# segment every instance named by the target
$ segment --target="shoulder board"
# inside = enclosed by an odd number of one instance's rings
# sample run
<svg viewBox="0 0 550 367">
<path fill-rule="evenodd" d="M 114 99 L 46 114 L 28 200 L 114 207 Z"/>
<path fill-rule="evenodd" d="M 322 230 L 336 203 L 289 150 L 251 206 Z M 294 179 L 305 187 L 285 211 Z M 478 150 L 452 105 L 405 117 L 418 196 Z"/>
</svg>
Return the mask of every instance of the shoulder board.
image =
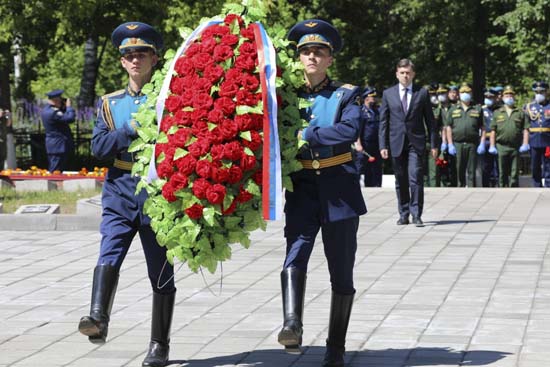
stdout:
<svg viewBox="0 0 550 367">
<path fill-rule="evenodd" d="M 351 90 L 352 90 L 357 87 L 355 85 L 349 84 L 337 81 L 331 81 L 330 86 L 336 88 L 343 88 Z"/>
<path fill-rule="evenodd" d="M 126 90 L 125 89 L 121 89 L 111 93 L 104 95 L 100 98 L 105 99 L 107 99 L 108 98 L 120 96 L 124 94 Z"/>
</svg>

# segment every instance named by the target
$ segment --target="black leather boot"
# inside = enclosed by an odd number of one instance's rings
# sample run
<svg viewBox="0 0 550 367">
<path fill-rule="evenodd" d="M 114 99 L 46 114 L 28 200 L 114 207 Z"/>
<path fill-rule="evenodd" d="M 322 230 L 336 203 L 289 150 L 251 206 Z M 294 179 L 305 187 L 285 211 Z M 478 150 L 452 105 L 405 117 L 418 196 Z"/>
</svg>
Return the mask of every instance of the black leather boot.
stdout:
<svg viewBox="0 0 550 367">
<path fill-rule="evenodd" d="M 326 342 L 327 347 L 323 364 L 322 367 L 343 367 L 344 365 L 345 342 L 354 296 L 354 294 L 347 295 L 335 293 L 333 290 L 332 294 L 330 316 L 328 338 Z"/>
<path fill-rule="evenodd" d="M 90 342 L 97 344 L 105 343 L 108 332 L 108 325 L 114 298 L 118 282 L 119 274 L 118 269 L 110 265 L 97 265 L 94 270 L 92 294 L 91 298 L 90 315 L 81 317 L 78 328 L 81 333 L 88 336 Z"/>
<path fill-rule="evenodd" d="M 142 364 L 145 367 L 163 367 L 168 363 L 169 357 L 169 350 L 170 334 L 176 291 L 170 294 L 165 294 L 153 293 L 153 301 L 151 327 L 151 339 L 148 352 Z"/>
<path fill-rule="evenodd" d="M 284 322 L 283 326 L 278 335 L 278 342 L 284 346 L 287 353 L 301 353 L 300 347 L 302 343 L 303 325 L 303 315 L 306 280 L 306 273 L 294 267 L 284 269 L 281 273 L 281 280 Z"/>
</svg>

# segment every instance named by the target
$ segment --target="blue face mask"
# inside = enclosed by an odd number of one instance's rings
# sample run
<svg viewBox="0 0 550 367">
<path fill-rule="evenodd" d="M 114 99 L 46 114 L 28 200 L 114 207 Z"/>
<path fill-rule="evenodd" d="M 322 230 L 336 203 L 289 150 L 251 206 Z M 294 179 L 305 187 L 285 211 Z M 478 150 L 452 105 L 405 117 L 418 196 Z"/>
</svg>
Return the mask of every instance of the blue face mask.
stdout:
<svg viewBox="0 0 550 367">
<path fill-rule="evenodd" d="M 460 100 L 465 103 L 467 103 L 471 101 L 471 94 L 467 93 L 460 93 Z"/>
<path fill-rule="evenodd" d="M 546 100 L 546 96 L 543 94 L 538 93 L 536 94 L 535 95 L 535 100 L 537 103 L 541 103 L 545 101 Z"/>
<path fill-rule="evenodd" d="M 503 102 L 508 106 L 513 106 L 515 102 L 514 98 L 512 97 L 505 97 L 504 99 L 503 97 Z"/>
<path fill-rule="evenodd" d="M 486 98 L 484 100 L 484 104 L 489 107 L 491 107 L 493 104 L 494 103 L 492 99 Z"/>
</svg>

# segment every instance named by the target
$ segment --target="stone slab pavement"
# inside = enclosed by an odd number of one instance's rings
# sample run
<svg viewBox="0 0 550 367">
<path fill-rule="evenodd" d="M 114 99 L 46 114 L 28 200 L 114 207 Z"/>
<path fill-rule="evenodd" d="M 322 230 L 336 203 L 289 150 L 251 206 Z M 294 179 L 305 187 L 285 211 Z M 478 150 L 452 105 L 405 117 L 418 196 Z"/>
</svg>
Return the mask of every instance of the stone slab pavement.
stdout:
<svg viewBox="0 0 550 367">
<path fill-rule="evenodd" d="M 356 296 L 348 334 L 346 360 L 349 367 L 454 366 L 550 367 L 550 189 L 426 189 L 425 227 L 397 226 L 396 199 L 393 189 L 364 189 L 369 211 L 361 220 L 356 267 Z M 124 263 L 113 310 L 108 342 L 101 346 L 91 344 L 76 331 L 79 318 L 88 312 L 92 275 L 101 238 L 95 230 L 47 231 L 32 226 L 20 231 L 0 230 L 0 367 L 63 366 L 140 366 L 147 347 L 150 323 L 151 294 L 141 247 L 137 237 Z M 319 241 L 311 258 L 306 295 L 304 347 L 303 355 L 286 355 L 275 340 L 282 318 L 279 278 L 285 247 L 282 221 L 270 222 L 267 231 L 254 232 L 251 249 L 234 246 L 233 259 L 223 264 L 223 283 L 220 287 L 220 273 L 192 274 L 184 265 L 177 273 L 177 296 L 171 344 L 171 366 L 205 367 L 224 366 L 259 367 L 320 366 L 327 332 L 330 297 L 330 288 L 324 255 Z"/>
</svg>

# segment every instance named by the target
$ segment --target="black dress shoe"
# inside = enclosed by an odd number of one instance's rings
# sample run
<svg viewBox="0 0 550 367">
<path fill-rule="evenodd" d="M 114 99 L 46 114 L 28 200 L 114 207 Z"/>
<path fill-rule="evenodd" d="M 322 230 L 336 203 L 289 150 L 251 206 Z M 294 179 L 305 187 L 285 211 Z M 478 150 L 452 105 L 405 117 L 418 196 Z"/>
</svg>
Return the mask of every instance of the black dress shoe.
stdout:
<svg viewBox="0 0 550 367">
<path fill-rule="evenodd" d="M 413 225 L 414 223 L 416 227 L 423 227 L 424 225 L 424 224 L 420 217 L 414 217 L 413 220 Z"/>
<path fill-rule="evenodd" d="M 408 225 L 409 223 L 409 219 L 407 218 L 400 218 L 397 222 L 396 224 L 399 225 Z"/>
</svg>

